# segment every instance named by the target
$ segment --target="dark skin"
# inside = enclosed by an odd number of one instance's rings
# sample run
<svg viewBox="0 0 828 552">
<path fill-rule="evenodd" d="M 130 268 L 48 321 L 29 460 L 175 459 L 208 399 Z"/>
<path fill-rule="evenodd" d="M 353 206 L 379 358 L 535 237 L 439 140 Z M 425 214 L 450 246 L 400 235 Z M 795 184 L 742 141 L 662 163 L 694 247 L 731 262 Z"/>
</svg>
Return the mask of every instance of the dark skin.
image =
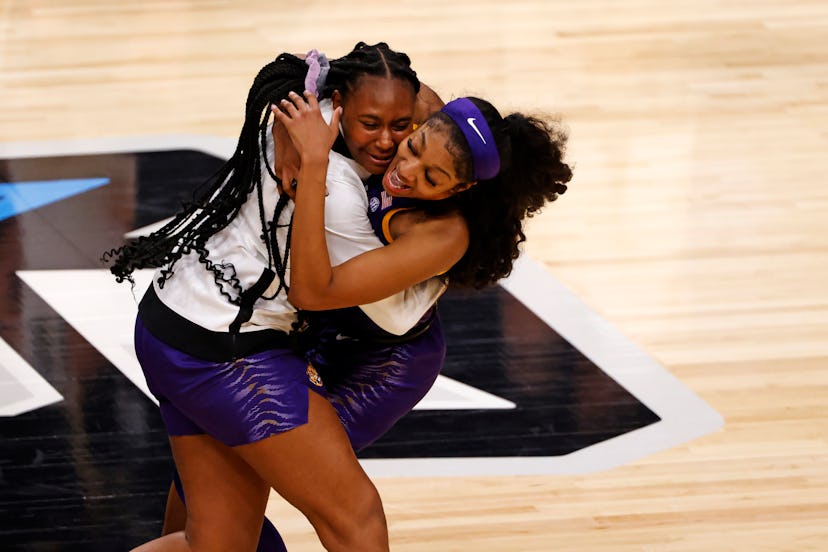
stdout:
<svg viewBox="0 0 828 552">
<path fill-rule="evenodd" d="M 392 134 L 397 146 L 417 126 L 422 125 L 429 116 L 440 109 L 445 104 L 433 89 L 421 83 L 420 90 L 415 99 L 413 113 L 408 117 L 409 125 L 405 132 L 400 132 L 396 129 L 403 121 L 401 116 L 391 117 L 376 110 L 371 106 L 365 103 L 365 99 L 360 97 L 361 81 L 350 95 L 350 101 L 337 92 L 335 96 L 339 99 L 334 103 L 334 107 L 348 105 L 352 108 L 344 110 L 342 125 L 345 131 L 347 140 L 347 135 L 356 133 L 348 123 L 357 119 L 357 115 L 349 119 L 348 113 L 356 110 L 357 102 L 374 110 L 374 115 L 380 117 L 384 125 L 390 129 L 386 131 Z M 274 139 L 275 159 L 274 172 L 281 177 L 282 183 L 291 183 L 298 177 L 300 166 L 299 155 L 284 127 L 278 120 L 274 120 L 272 131 Z M 369 163 L 362 165 L 373 174 L 385 174 L 385 167 L 378 164 L 373 166 Z M 293 198 L 295 194 L 294 187 L 286 185 L 280 190 Z M 375 84 L 379 81 L 372 81 L 368 84 Z M 366 77 L 373 80 L 379 77 Z M 353 152 L 349 143 L 349 149 Z"/>
<path fill-rule="evenodd" d="M 346 94 L 335 90 L 331 98 L 334 109 L 347 105 L 348 109 L 343 111 L 341 119 L 344 140 L 353 159 L 372 174 L 383 174 L 394 156 L 398 146 L 410 132 L 412 121 L 412 107 L 415 101 L 415 95 L 409 83 L 401 80 L 367 75 L 358 79 L 353 89 Z"/>
<path fill-rule="evenodd" d="M 331 267 L 326 243 L 324 222 L 326 173 L 329 149 L 338 132 L 336 125 L 325 123 L 314 95 L 307 93 L 304 99 L 291 92 L 289 101 L 284 101 L 276 115 L 285 126 L 298 150 L 302 161 L 299 178 L 302 183 L 298 190 L 293 222 L 294 236 L 302 236 L 302 240 L 292 240 L 290 302 L 298 307 L 310 310 L 324 310 L 369 303 L 392 295 L 450 269 L 465 254 L 469 238 L 465 220 L 459 212 L 410 220 L 406 232 L 389 245 L 363 253 L 335 267 Z M 449 196 L 473 184 L 463 183 L 456 174 L 454 158 L 448 152 L 449 134 L 430 121 L 416 130 L 406 141 L 416 144 L 415 149 L 401 146 L 386 172 L 383 184 L 388 192 L 398 196 L 389 186 L 389 182 L 410 197 L 429 199 Z M 440 179 L 432 178 L 432 174 L 440 174 Z"/>
</svg>

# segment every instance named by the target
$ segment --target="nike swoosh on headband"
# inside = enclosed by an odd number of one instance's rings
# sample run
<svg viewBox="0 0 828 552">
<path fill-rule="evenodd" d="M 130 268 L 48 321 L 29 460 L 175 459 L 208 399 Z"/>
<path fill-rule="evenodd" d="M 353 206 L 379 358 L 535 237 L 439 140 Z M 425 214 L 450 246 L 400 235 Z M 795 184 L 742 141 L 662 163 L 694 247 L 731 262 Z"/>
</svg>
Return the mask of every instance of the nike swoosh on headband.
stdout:
<svg viewBox="0 0 828 552">
<path fill-rule="evenodd" d="M 467 122 L 472 128 L 475 132 L 480 138 L 483 142 L 485 144 L 487 143 L 485 139 L 480 131 L 477 127 L 474 122 L 477 119 L 472 117 L 473 118 L 467 118 Z"/>
</svg>

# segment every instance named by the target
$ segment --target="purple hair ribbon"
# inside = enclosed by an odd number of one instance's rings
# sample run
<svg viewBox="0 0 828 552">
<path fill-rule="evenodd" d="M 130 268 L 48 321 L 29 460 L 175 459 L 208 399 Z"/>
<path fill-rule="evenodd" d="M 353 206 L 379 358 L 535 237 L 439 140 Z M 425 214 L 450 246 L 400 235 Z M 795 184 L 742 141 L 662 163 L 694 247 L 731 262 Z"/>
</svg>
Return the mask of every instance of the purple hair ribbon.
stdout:
<svg viewBox="0 0 828 552">
<path fill-rule="evenodd" d="M 324 53 L 319 53 L 316 49 L 312 49 L 305 57 L 305 62 L 308 66 L 308 71 L 306 75 L 304 83 L 305 89 L 312 92 L 318 97 L 320 90 L 324 87 L 329 69 L 330 65 Z"/>
</svg>

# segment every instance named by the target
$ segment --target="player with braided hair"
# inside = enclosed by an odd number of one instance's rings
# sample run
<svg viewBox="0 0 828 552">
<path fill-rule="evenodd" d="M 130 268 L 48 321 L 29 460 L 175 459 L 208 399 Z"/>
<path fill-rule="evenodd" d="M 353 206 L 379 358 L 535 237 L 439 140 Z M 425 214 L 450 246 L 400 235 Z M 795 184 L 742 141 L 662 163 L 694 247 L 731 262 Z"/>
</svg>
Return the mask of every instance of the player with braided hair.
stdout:
<svg viewBox="0 0 828 552">
<path fill-rule="evenodd" d="M 285 53 L 259 72 L 248 96 L 244 124 L 235 153 L 196 199 L 159 231 L 104 255 L 119 281 L 130 278 L 136 268 L 157 267 L 156 278 L 142 300 L 136 322 L 136 350 L 150 388 L 158 399 L 187 497 L 187 530 L 146 544 L 141 550 L 196 549 L 206 544 L 234 550 L 254 549 L 269 488 L 274 488 L 308 517 L 328 550 L 386 550 L 388 545 L 382 506 L 375 489 L 361 469 L 315 371 L 293 349 L 289 334 L 296 321 L 295 308 L 286 300 L 292 203 L 278 192 L 269 129 L 270 106 L 289 90 L 306 88 L 308 63 Z M 404 109 L 391 105 L 362 125 L 364 132 L 345 135 L 355 149 L 361 147 L 375 172 L 382 172 L 410 127 L 418 81 L 406 58 L 388 49 L 386 45 L 360 45 L 355 56 L 342 58 L 351 71 L 338 73 L 339 59 L 329 62 L 334 81 L 343 75 L 338 93 L 348 95 L 361 87 L 359 81 L 375 78 L 397 84 L 404 80 Z M 444 283 L 435 280 L 412 288 L 386 303 L 392 307 L 415 304 L 408 314 L 416 322 L 443 291 Z M 362 235 L 340 230 L 338 254 L 348 256 L 380 245 L 370 228 L 371 242 Z M 334 172 L 348 186 L 355 182 L 364 198 L 361 177 L 369 174 L 353 160 L 339 156 Z M 383 147 L 390 133 L 393 147 Z M 399 93 L 387 94 L 389 102 Z"/>
<path fill-rule="evenodd" d="M 440 280 L 421 287 L 421 291 L 409 290 L 402 301 L 385 301 L 316 317 L 304 341 L 313 346 L 307 357 L 323 375 L 328 398 L 333 403 L 355 450 L 360 450 L 373 442 L 422 399 L 438 375 L 445 353 L 445 344 L 434 302 L 445 286 Z M 417 81 L 406 57 L 391 50 L 383 43 L 371 47 L 361 42 L 347 58 L 350 72 L 333 70 L 342 65 L 332 62 L 324 94 L 331 95 L 326 104 L 344 107 L 341 134 L 336 149 L 345 156 L 360 161 L 361 179 L 371 173 L 382 174 L 396 151 L 397 145 L 411 131 L 412 101 Z M 366 233 L 372 237 L 375 232 L 366 219 L 368 204 L 361 181 L 354 187 L 354 174 L 347 184 L 336 179 L 331 184 L 329 200 L 337 206 L 352 205 L 350 212 L 363 222 L 362 227 L 355 221 L 332 221 L 329 239 L 366 241 Z M 183 529 L 186 513 L 179 497 L 183 495 L 179 481 L 175 481 L 179 490 L 171 489 L 164 525 L 164 534 Z M 261 146 L 267 152 L 274 145 L 277 151 L 273 172 L 290 182 L 289 151 L 283 147 L 290 139 L 283 135 L 283 141 Z M 281 551 L 284 547 L 278 532 L 266 519 L 258 550 Z M 430 109 L 440 99 L 431 92 L 424 100 L 417 96 L 414 119 L 423 120 L 416 112 Z M 333 243 L 333 249 L 343 261 L 352 254 L 345 245 Z M 279 134 L 278 125 L 274 125 L 274 136 Z M 381 246 L 380 241 L 374 238 L 375 247 Z M 312 77 L 310 68 L 305 82 Z"/>
<path fill-rule="evenodd" d="M 278 287 L 275 292 L 266 284 L 262 284 L 262 281 L 266 282 L 270 281 L 266 277 L 266 271 L 261 275 L 263 276 L 254 282 L 250 278 L 250 274 L 246 274 L 245 278 L 241 278 L 237 280 L 240 284 L 240 288 L 245 290 L 246 292 L 255 291 L 255 293 L 247 293 L 243 292 L 238 298 L 239 300 L 237 304 L 241 303 L 238 316 L 229 324 L 230 329 L 234 339 L 240 335 L 244 335 L 244 330 L 240 334 L 238 330 L 240 317 L 243 312 L 251 310 L 250 305 L 243 305 L 245 299 L 254 298 L 254 303 L 261 294 L 262 288 L 266 291 L 273 292 L 273 296 L 271 299 L 275 298 L 286 286 L 285 276 L 287 264 L 286 259 L 286 253 L 279 249 L 278 244 L 283 243 L 285 238 L 289 238 L 289 231 L 285 226 L 284 222 L 285 216 L 280 217 L 277 209 L 275 214 L 273 220 L 270 224 L 271 233 L 263 232 L 261 236 L 263 240 L 269 237 L 272 239 L 272 244 L 276 244 L 276 247 L 272 249 L 278 252 L 272 257 L 271 249 L 267 249 L 268 265 L 269 267 L 272 259 L 274 268 L 276 268 L 279 278 Z M 204 265 L 216 275 L 215 282 L 219 285 L 219 289 L 226 298 L 232 299 L 230 292 L 222 287 L 219 282 L 226 282 L 233 279 L 226 276 L 228 274 L 235 276 L 236 272 L 236 265 L 224 261 L 222 257 L 217 257 L 222 259 L 222 263 L 218 265 L 214 264 L 213 266 L 208 265 L 205 261 L 206 256 L 203 251 L 196 248 L 184 251 L 185 256 L 190 255 L 191 251 L 196 251 L 198 255 L 198 262 Z M 388 152 L 380 148 L 380 150 L 367 151 L 367 160 L 366 165 L 370 165 L 372 161 L 376 168 L 380 168 L 384 165 L 387 166 L 390 161 L 390 157 L 386 154 Z M 270 212 L 266 203 L 271 194 L 266 193 L 273 191 L 265 189 L 264 193 L 260 190 L 258 197 L 258 209 L 260 225 L 264 228 L 266 224 L 265 219 L 261 214 L 263 212 Z M 153 294 L 163 289 L 163 283 L 169 278 L 171 266 L 167 266 L 166 270 L 162 269 L 157 284 L 157 289 L 151 290 Z M 273 180 L 275 180 L 275 176 L 271 167 L 267 162 L 264 162 L 257 175 L 255 168 L 248 173 L 261 178 L 265 171 L 269 173 Z M 228 230 L 234 229 L 237 230 L 247 230 L 250 226 L 249 222 L 253 219 L 249 216 L 237 216 L 233 213 L 232 217 L 233 219 L 228 226 L 230 226 L 238 220 L 242 220 L 248 222 L 247 227 L 242 228 L 238 225 L 234 228 L 228 228 Z M 262 150 L 266 149 L 264 145 L 265 138 L 264 125 L 260 125 L 258 130 L 259 132 L 259 142 L 262 143 Z M 249 215 L 251 210 L 249 204 L 244 204 L 237 213 L 241 212 L 244 215 Z M 265 320 L 261 318 L 257 319 L 254 312 L 253 320 L 261 326 L 263 321 L 275 322 L 275 319 Z M 444 211 L 445 207 L 436 208 L 436 205 L 435 208 L 430 210 L 432 214 L 436 213 L 438 214 Z M 419 199 L 439 199 L 436 195 L 430 196 L 427 194 L 423 194 Z M 153 336 L 149 335 L 147 332 L 143 332 L 142 337 L 147 340 L 151 341 Z M 355 150 L 354 157 L 356 158 L 358 150 L 352 144 L 347 144 L 349 149 Z M 514 248 L 516 252 L 517 243 L 523 240 L 522 231 L 518 237 L 519 241 L 514 243 Z M 174 302 L 174 296 L 166 295 L 168 302 Z M 286 208 L 287 202 L 280 201 L 279 203 L 282 209 Z M 251 115 L 250 108 L 251 101 L 249 99 L 248 104 L 248 119 Z M 391 220 L 405 220 L 404 216 L 400 215 Z M 259 79 L 257 76 L 257 83 L 267 82 L 266 78 Z M 196 351 L 200 356 L 196 358 L 203 358 L 204 354 L 204 351 Z M 186 217 L 181 217 L 181 222 L 186 224 L 188 221 Z M 149 373 L 148 376 L 148 381 L 152 388 L 152 383 Z M 248 341 L 247 346 L 251 346 L 251 340 L 239 340 L 242 341 Z M 245 283 L 252 283 L 251 287 L 246 287 Z M 241 324 L 245 324 L 245 320 L 241 316 Z M 162 401 L 162 413 L 164 410 L 164 401 Z M 255 97 L 251 88 L 251 98 Z M 170 415 L 168 410 L 168 416 L 165 416 L 165 422 Z M 343 139 L 344 140 L 348 138 L 347 132 Z M 197 215 L 200 213 L 194 212 L 190 215 Z M 246 315 L 249 319 L 251 315 L 250 315 L 249 311 Z M 153 324 L 158 324 L 157 320 L 150 323 Z M 256 142 L 256 149 L 258 150 L 259 144 Z M 343 124 L 343 129 L 352 127 L 347 127 Z M 233 332 L 234 324 L 236 328 L 235 332 Z M 507 264 L 511 267 L 511 261 Z M 346 302 L 349 306 L 353 302 L 348 303 Z M 139 327 L 142 321 L 139 320 Z M 348 89 L 343 87 L 343 91 Z M 355 143 L 359 146 L 359 141 Z M 188 258 L 193 259 L 192 255 Z M 245 351 L 244 347 L 240 350 Z M 252 185 L 250 191 L 252 191 L 253 187 Z M 412 197 L 417 197 L 416 195 L 412 195 Z M 223 233 L 226 235 L 229 233 L 225 232 Z M 143 327 L 138 329 L 142 331 Z M 349 108 L 348 112 L 352 113 Z M 246 212 L 242 210 L 246 208 Z M 169 259 L 165 262 L 169 263 Z M 188 264 L 192 265 L 192 261 Z M 262 311 L 261 307 L 258 311 Z M 255 83 L 253 88 L 256 88 Z M 236 153 L 239 153 L 238 148 Z M 544 202 L 541 199 L 541 204 Z M 191 276 L 192 271 L 189 271 Z M 187 298 L 192 300 L 192 297 Z M 142 301 L 142 306 L 145 304 Z M 214 320 L 217 317 L 213 316 Z M 242 141 L 240 138 L 240 145 Z M 209 249 L 205 247 L 204 250 Z M 267 121 L 265 120 L 265 126 Z M 560 161 L 560 155 L 558 159 Z M 208 196 L 211 198 L 214 196 Z M 280 271 L 280 265 L 282 268 Z M 144 314 L 148 314 L 146 311 Z M 141 266 L 140 264 L 136 266 Z M 152 296 L 150 298 L 152 301 Z"/>
<path fill-rule="evenodd" d="M 278 263 L 277 246 L 273 232 L 276 227 L 274 220 L 266 221 L 263 206 L 263 173 L 259 153 L 265 142 L 271 113 L 267 106 L 286 97 L 289 91 L 304 92 L 308 65 L 297 56 L 284 53 L 260 70 L 254 80 L 246 101 L 245 118 L 236 149 L 228 161 L 205 184 L 196 198 L 163 227 L 149 235 L 104 254 L 103 258 L 118 281 L 131 280 L 131 274 L 136 268 L 163 267 L 158 283 L 161 288 L 174 272 L 174 265 L 184 255 L 196 250 L 202 262 L 214 275 L 217 287 L 230 302 L 239 305 L 242 291 L 231 266 L 213 264 L 205 245 L 210 237 L 228 226 L 254 189 L 257 193 L 261 231 L 267 249 L 269 264 Z M 352 91 L 359 80 L 365 76 L 404 81 L 412 87 L 416 96 L 420 89 L 420 84 L 407 55 L 392 51 L 384 42 L 371 46 L 361 42 L 347 56 L 331 61 L 322 97 L 333 97 L 334 104 L 341 104 L 342 97 Z M 351 147 L 353 158 L 370 171 L 383 170 L 396 149 L 373 151 L 365 145 L 361 148 Z M 404 136 L 408 131 L 409 120 L 398 120 L 398 133 Z M 265 168 L 275 178 L 271 167 L 265 163 Z"/>
</svg>

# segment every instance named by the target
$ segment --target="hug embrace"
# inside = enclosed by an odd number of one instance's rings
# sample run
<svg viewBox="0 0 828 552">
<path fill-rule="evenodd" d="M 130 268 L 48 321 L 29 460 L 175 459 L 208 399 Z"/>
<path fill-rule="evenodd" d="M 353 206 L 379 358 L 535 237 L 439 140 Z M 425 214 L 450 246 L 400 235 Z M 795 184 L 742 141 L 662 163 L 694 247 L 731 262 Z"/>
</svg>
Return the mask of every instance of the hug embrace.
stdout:
<svg viewBox="0 0 828 552">
<path fill-rule="evenodd" d="M 446 348 L 436 302 L 449 285 L 482 288 L 508 276 L 524 242 L 523 221 L 565 192 L 573 173 L 564 159 L 566 132 L 556 123 L 514 112 L 504 117 L 485 99 L 460 97 L 444 104 L 430 88 L 420 83 L 408 57 L 384 44 L 359 44 L 344 57 L 329 60 L 314 50 L 305 56 L 282 54 L 259 70 L 248 94 L 243 125 L 234 154 L 171 221 L 155 232 L 103 254 L 117 280 L 130 280 L 135 269 L 155 268 L 154 282 L 140 302 L 135 331 L 136 351 L 150 389 L 158 399 L 178 472 L 171 490 L 163 536 L 135 550 L 286 550 L 279 533 L 263 515 L 271 488 L 307 516 L 326 550 L 388 551 L 387 527 L 380 496 L 354 454 L 380 437 L 427 393 L 440 371 Z"/>
</svg>

